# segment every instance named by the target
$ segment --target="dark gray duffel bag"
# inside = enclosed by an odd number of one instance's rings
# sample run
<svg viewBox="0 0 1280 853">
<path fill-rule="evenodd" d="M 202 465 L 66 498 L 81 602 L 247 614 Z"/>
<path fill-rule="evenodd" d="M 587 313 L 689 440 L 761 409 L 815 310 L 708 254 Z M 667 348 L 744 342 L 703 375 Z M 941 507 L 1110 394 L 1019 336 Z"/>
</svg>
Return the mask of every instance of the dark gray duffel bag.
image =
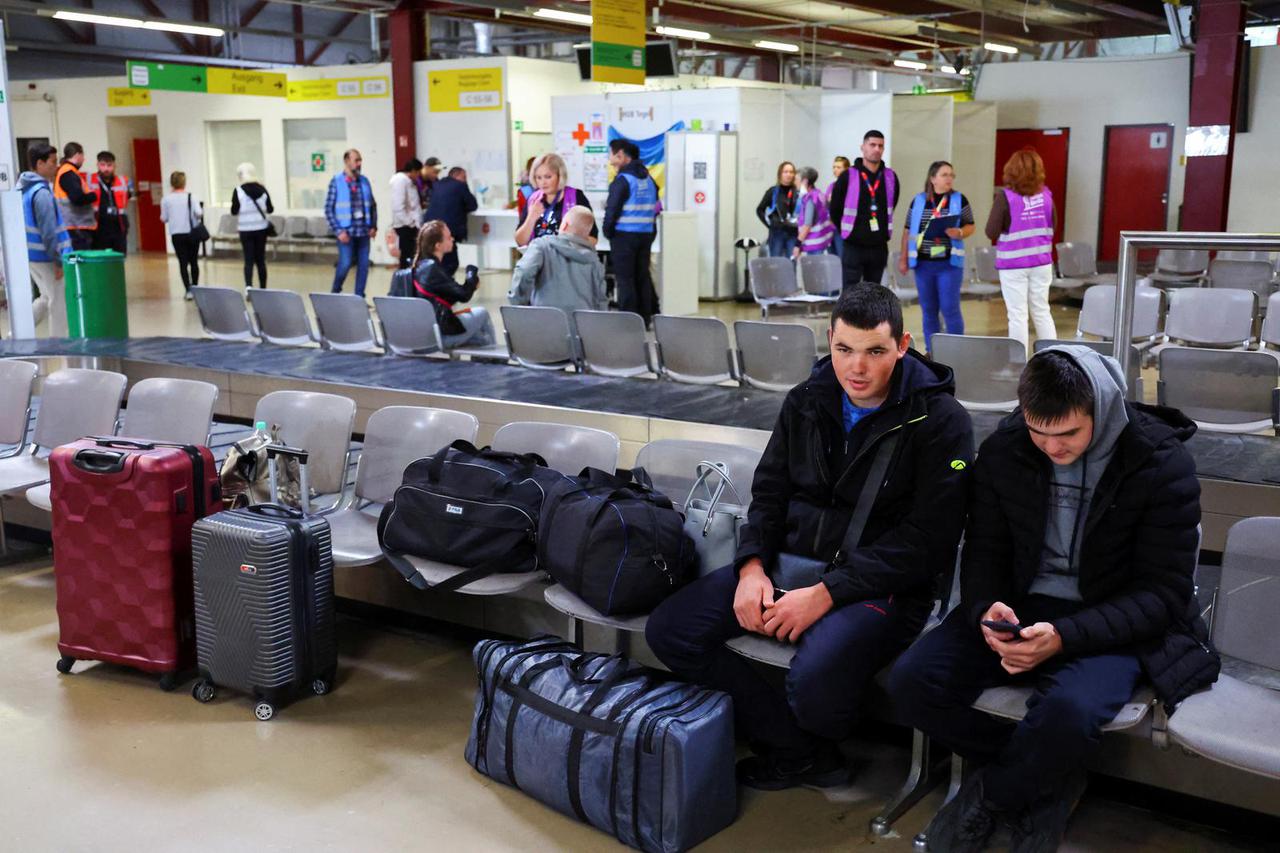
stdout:
<svg viewBox="0 0 1280 853">
<path fill-rule="evenodd" d="M 668 680 L 619 656 L 587 653 L 555 637 L 523 642 L 484 640 L 473 651 L 479 675 L 479 692 L 465 759 L 481 773 L 522 791 L 565 814 L 595 826 L 634 848 L 660 853 L 687 850 L 732 823 L 737 813 L 732 702 L 723 692 Z"/>
</svg>

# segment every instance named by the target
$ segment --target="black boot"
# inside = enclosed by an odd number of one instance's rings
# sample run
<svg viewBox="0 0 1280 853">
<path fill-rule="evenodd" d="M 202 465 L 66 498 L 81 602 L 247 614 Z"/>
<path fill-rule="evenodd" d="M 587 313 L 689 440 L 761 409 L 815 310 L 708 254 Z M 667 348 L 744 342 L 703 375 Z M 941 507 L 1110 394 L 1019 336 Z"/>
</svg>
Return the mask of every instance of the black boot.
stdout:
<svg viewBox="0 0 1280 853">
<path fill-rule="evenodd" d="M 1087 775 L 1083 768 L 1077 768 L 1067 776 L 1054 794 L 1028 807 L 1017 820 L 1011 821 L 1012 831 L 1010 853 L 1052 853 L 1057 850 L 1063 839 L 1068 822 L 1084 793 L 1087 783 Z"/>
<path fill-rule="evenodd" d="M 942 808 L 930 823 L 926 831 L 928 850 L 937 853 L 976 853 L 986 848 L 1002 816 L 1001 812 L 985 800 L 982 781 L 982 771 L 978 770 L 962 786 L 954 799 Z"/>
<path fill-rule="evenodd" d="M 739 784 L 759 790 L 773 791 L 799 787 L 825 788 L 842 786 L 850 783 L 852 775 L 843 757 L 836 748 L 829 748 L 804 758 L 782 758 L 771 755 L 752 756 L 739 761 L 736 768 Z"/>
</svg>

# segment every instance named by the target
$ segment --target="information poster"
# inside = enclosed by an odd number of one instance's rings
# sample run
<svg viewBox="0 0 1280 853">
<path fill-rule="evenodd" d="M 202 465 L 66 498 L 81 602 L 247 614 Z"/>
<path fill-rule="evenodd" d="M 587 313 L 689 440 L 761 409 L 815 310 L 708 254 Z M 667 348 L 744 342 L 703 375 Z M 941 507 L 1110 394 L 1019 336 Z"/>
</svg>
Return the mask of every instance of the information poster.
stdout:
<svg viewBox="0 0 1280 853">
<path fill-rule="evenodd" d="M 592 25 L 591 46 L 592 79 L 596 81 L 638 84 L 643 85 L 645 81 L 645 43 L 646 39 L 645 0 L 591 0 Z"/>
<path fill-rule="evenodd" d="M 429 107 L 431 112 L 451 112 L 481 110 L 498 110 L 503 108 L 503 84 L 501 67 L 481 67 L 461 69 L 435 70 L 428 72 Z"/>
</svg>

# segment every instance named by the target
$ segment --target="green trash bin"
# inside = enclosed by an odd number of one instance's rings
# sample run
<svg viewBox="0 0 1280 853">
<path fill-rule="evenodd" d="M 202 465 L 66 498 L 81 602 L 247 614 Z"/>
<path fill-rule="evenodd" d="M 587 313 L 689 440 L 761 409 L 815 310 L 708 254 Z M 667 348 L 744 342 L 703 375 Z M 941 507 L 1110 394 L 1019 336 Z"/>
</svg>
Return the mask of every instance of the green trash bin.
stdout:
<svg viewBox="0 0 1280 853">
<path fill-rule="evenodd" d="M 113 250 L 85 250 L 70 253 L 64 257 L 63 264 L 69 338 L 129 338 L 127 299 L 124 271 L 124 255 Z"/>
</svg>

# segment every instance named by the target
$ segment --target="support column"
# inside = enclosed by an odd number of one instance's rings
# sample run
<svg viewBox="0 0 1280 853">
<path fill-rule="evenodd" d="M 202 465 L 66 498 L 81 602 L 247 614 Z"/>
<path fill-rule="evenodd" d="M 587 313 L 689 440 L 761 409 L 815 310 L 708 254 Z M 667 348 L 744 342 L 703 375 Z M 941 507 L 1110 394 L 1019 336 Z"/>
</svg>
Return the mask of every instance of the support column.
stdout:
<svg viewBox="0 0 1280 853">
<path fill-rule="evenodd" d="M 414 62 L 426 58 L 426 16 L 424 12 L 412 8 L 412 4 L 405 4 L 411 7 L 391 12 L 388 23 L 392 72 L 392 93 L 395 153 L 395 164 L 398 168 L 409 159 L 417 155 L 414 109 L 415 99 Z"/>
<path fill-rule="evenodd" d="M 1180 226 L 1182 230 L 1215 232 L 1226 231 L 1237 115 L 1237 94 L 1244 62 L 1243 52 L 1249 49 L 1243 37 L 1245 22 L 1245 4 L 1240 0 L 1200 0 L 1196 24 L 1196 41 L 1188 123 L 1189 127 L 1226 125 L 1230 131 L 1226 155 L 1188 157 L 1185 174 L 1185 188 Z"/>
</svg>

